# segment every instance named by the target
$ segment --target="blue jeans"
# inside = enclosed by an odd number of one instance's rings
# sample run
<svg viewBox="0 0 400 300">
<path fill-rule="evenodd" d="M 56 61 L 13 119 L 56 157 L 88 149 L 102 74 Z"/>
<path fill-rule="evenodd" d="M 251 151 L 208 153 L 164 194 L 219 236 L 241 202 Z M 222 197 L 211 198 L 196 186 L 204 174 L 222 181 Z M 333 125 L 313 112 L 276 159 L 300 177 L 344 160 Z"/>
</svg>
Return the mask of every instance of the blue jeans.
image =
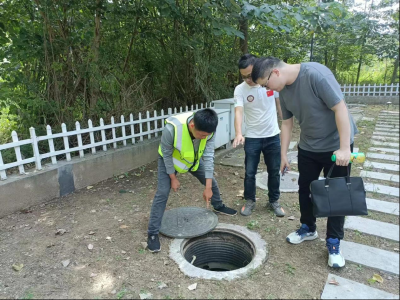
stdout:
<svg viewBox="0 0 400 300">
<path fill-rule="evenodd" d="M 264 154 L 264 161 L 267 167 L 268 177 L 268 195 L 270 203 L 276 202 L 280 196 L 280 173 L 279 175 L 281 160 L 281 153 L 280 138 L 279 134 L 274 136 L 265 138 L 246 138 L 244 147 L 245 153 L 245 169 L 244 192 L 244 198 L 247 200 L 251 200 L 256 201 L 256 181 L 255 177 L 260 159 L 261 152 Z"/>
</svg>

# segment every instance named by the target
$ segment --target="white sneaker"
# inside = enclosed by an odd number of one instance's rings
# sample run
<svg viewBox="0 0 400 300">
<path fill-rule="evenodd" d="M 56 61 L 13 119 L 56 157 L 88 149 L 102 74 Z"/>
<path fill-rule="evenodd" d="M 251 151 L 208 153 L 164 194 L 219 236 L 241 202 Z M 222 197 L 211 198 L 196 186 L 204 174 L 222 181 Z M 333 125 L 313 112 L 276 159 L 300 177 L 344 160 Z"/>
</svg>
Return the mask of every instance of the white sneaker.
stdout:
<svg viewBox="0 0 400 300">
<path fill-rule="evenodd" d="M 328 249 L 329 257 L 328 261 L 328 265 L 333 268 L 340 268 L 344 266 L 345 266 L 345 260 L 341 252 L 340 247 L 340 240 L 336 238 L 328 238 L 326 241 L 326 245 Z"/>
<path fill-rule="evenodd" d="M 317 231 L 311 232 L 310 233 L 309 228 L 306 224 L 302 224 L 300 228 L 296 231 L 289 234 L 286 239 L 289 243 L 296 244 L 298 244 L 304 241 L 309 240 L 314 240 L 318 238 L 318 234 Z"/>
</svg>

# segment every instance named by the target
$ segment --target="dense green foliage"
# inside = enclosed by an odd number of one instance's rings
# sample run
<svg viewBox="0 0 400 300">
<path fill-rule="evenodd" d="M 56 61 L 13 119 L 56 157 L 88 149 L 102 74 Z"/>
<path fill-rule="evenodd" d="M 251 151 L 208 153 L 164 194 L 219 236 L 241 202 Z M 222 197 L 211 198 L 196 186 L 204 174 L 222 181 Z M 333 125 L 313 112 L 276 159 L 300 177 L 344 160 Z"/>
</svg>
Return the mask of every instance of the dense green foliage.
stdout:
<svg viewBox="0 0 400 300">
<path fill-rule="evenodd" d="M 392 8 L 395 1 L 383 0 L 378 7 L 368 3 L 363 11 L 353 12 L 351 3 L 329 1 L 291 0 L 284 3 L 280 1 L 206 0 L 33 0 L 4 0 L 0 5 L 0 144 L 9 139 L 9 131 L 17 127 L 19 134 L 27 135 L 30 125 L 43 132 L 46 123 L 56 127 L 65 121 L 70 128 L 74 121 L 92 118 L 96 124 L 99 118 L 149 110 L 195 104 L 222 98 L 232 97 L 234 87 L 239 81 L 236 61 L 243 53 L 250 52 L 260 55 L 273 55 L 291 63 L 310 60 L 310 43 L 313 38 L 313 59 L 330 67 L 341 83 L 382 83 L 398 82 L 398 33 L 399 11 Z"/>
</svg>

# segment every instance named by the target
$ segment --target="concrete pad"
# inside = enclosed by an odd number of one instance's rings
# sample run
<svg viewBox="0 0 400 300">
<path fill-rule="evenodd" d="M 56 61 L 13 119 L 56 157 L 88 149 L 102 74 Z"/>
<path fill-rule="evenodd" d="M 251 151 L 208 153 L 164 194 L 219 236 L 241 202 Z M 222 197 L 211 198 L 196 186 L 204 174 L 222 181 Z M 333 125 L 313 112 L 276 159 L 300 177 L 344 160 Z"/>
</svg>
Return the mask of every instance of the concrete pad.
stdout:
<svg viewBox="0 0 400 300">
<path fill-rule="evenodd" d="M 393 121 L 397 121 L 397 122 L 399 121 L 399 117 L 383 116 L 379 116 L 379 120 L 386 121 L 386 120 Z"/>
<path fill-rule="evenodd" d="M 329 274 L 328 278 L 321 296 L 321 299 L 399 299 L 398 295 L 393 294 L 374 288 L 368 286 L 348 279 L 343 278 L 337 275 Z M 329 284 L 329 282 L 334 279 L 339 284 L 337 285 Z"/>
<path fill-rule="evenodd" d="M 399 115 L 399 111 L 392 111 L 384 110 L 382 111 L 381 112 L 381 113 L 392 114 L 397 115 L 395 114 Z"/>
<path fill-rule="evenodd" d="M 362 113 L 357 113 L 351 112 L 354 122 L 357 123 L 362 117 L 363 116 Z"/>
<path fill-rule="evenodd" d="M 364 117 L 361 119 L 364 121 L 374 121 L 375 119 L 376 118 Z"/>
<path fill-rule="evenodd" d="M 377 124 L 376 123 L 375 128 L 378 129 L 382 128 L 399 130 L 399 126 L 387 125 Z"/>
<path fill-rule="evenodd" d="M 381 119 L 388 119 L 399 120 L 399 116 L 393 115 L 379 115 L 378 118 Z"/>
<path fill-rule="evenodd" d="M 397 137 L 390 137 L 378 136 L 374 136 L 373 134 L 372 139 L 383 141 L 386 142 L 394 141 L 398 142 L 399 140 L 399 138 Z"/>
<path fill-rule="evenodd" d="M 398 149 L 384 148 L 374 147 L 372 147 L 368 149 L 369 151 L 386 152 L 392 153 L 399 154 L 400 152 Z"/>
<path fill-rule="evenodd" d="M 357 231 L 371 235 L 380 237 L 396 241 L 399 241 L 399 226 L 392 224 L 373 220 L 361 217 L 351 216 L 347 216 L 345 220 L 344 228 L 347 229 L 357 230 Z"/>
<path fill-rule="evenodd" d="M 289 145 L 288 151 L 289 150 L 293 150 L 296 145 L 297 145 L 297 141 L 291 141 Z"/>
<path fill-rule="evenodd" d="M 377 153 L 367 153 L 366 156 L 367 158 L 371 158 L 383 160 L 386 160 L 399 162 L 399 156 L 397 155 L 393 155 Z"/>
<path fill-rule="evenodd" d="M 376 126 L 375 129 L 376 130 L 380 132 L 393 132 L 394 129 L 392 128 L 388 128 L 380 127 Z"/>
<path fill-rule="evenodd" d="M 341 240 L 341 249 L 346 260 L 372 268 L 381 270 L 389 273 L 399 275 L 399 257 L 398 253 L 393 252 L 379 249 L 374 247 L 364 245 L 352 242 Z"/>
<path fill-rule="evenodd" d="M 389 214 L 398 215 L 399 215 L 399 203 L 396 203 L 384 201 L 368 198 L 366 198 L 366 201 L 368 210 L 378 211 L 381 212 Z"/>
<path fill-rule="evenodd" d="M 373 140 L 371 141 L 372 145 L 380 146 L 384 146 L 396 148 L 398 149 L 399 148 L 399 144 L 397 143 L 393 143 L 387 142 L 375 141 Z"/>
<path fill-rule="evenodd" d="M 363 166 L 366 167 L 379 169 L 383 170 L 398 171 L 399 171 L 399 165 L 394 164 L 390 164 L 374 162 L 366 160 Z"/>
<path fill-rule="evenodd" d="M 398 126 L 398 122 L 388 121 L 379 121 L 375 124 L 378 125 L 387 125 Z"/>
<path fill-rule="evenodd" d="M 299 187 L 298 184 L 299 173 L 290 171 L 285 174 L 285 175 L 280 177 L 281 181 L 280 182 L 280 191 L 283 192 L 298 192 Z M 256 186 L 262 189 L 267 190 L 268 190 L 268 173 L 266 172 L 261 172 L 256 175 Z"/>
<path fill-rule="evenodd" d="M 399 188 L 392 187 L 378 184 L 370 183 L 364 183 L 365 189 L 366 191 L 371 192 L 375 192 L 381 194 L 397 197 L 399 197 Z"/>
<path fill-rule="evenodd" d="M 287 153 L 288 161 L 289 159 L 290 164 L 298 164 L 298 151 L 293 151 L 295 152 L 291 152 Z"/>
<path fill-rule="evenodd" d="M 364 170 L 360 172 L 360 176 L 362 177 L 375 179 L 388 181 L 395 182 L 399 183 L 399 175 L 390 174 L 377 172 L 367 171 Z"/>
<path fill-rule="evenodd" d="M 375 129 L 379 131 L 375 131 L 374 130 L 373 135 L 384 136 L 399 137 L 399 132 L 396 132 L 392 130 L 390 131 L 380 131 L 381 130 L 379 129 Z"/>
<path fill-rule="evenodd" d="M 236 150 L 231 152 L 226 155 L 220 160 L 220 164 L 223 165 L 236 167 L 240 167 L 244 168 L 244 161 L 245 155 L 244 148 L 240 148 Z"/>
</svg>

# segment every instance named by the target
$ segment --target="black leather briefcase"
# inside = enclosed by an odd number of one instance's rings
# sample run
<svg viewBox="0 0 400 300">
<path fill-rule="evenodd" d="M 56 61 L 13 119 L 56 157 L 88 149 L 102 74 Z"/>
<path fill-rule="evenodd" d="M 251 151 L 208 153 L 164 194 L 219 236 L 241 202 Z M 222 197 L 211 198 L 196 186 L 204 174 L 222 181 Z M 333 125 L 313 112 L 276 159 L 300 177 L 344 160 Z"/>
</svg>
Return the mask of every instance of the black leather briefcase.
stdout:
<svg viewBox="0 0 400 300">
<path fill-rule="evenodd" d="M 344 177 L 330 178 L 330 177 L 335 166 L 334 162 L 328 173 L 327 178 L 313 181 L 310 186 L 311 196 L 313 204 L 313 212 L 315 217 L 351 216 L 362 215 L 368 215 L 366 200 L 366 193 L 363 181 L 361 177 L 349 177 L 349 167 L 347 168 L 348 172 L 347 173 L 348 175 Z"/>
</svg>

